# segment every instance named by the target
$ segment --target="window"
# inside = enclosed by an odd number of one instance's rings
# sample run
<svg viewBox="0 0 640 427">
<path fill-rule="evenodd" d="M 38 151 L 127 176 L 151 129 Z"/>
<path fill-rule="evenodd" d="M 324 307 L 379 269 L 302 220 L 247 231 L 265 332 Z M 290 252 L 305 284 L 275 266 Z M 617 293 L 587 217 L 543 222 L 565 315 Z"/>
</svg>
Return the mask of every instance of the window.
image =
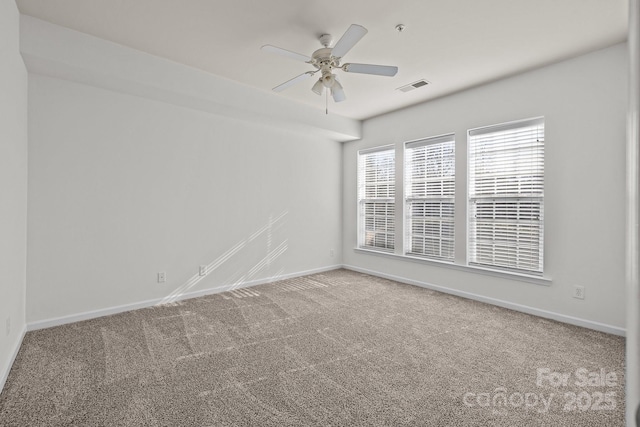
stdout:
<svg viewBox="0 0 640 427">
<path fill-rule="evenodd" d="M 405 208 L 406 226 L 405 253 L 429 258 L 453 261 L 454 257 L 454 202 L 455 174 L 454 135 L 447 135 L 406 143 L 405 148 Z"/>
<path fill-rule="evenodd" d="M 544 119 L 535 119 L 488 127 L 469 131 L 469 237 L 468 256 L 469 264 L 501 268 L 524 273 L 543 273 L 543 218 L 544 174 Z"/>
<path fill-rule="evenodd" d="M 373 151 L 358 152 L 358 185 L 359 247 L 392 252 L 394 248 L 395 233 L 394 215 L 395 201 L 395 150 L 386 148 Z"/>
</svg>

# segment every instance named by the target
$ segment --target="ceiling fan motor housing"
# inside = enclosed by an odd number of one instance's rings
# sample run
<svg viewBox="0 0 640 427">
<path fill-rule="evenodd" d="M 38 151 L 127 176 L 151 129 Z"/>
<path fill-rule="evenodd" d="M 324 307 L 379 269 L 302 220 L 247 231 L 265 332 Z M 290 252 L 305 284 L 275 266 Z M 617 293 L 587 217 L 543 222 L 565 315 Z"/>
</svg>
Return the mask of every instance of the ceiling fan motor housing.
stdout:
<svg viewBox="0 0 640 427">
<path fill-rule="evenodd" d="M 321 81 L 325 88 L 330 88 L 334 85 L 335 77 L 332 73 L 332 69 L 338 67 L 339 65 L 338 59 L 332 56 L 332 49 L 326 47 L 316 50 L 312 55 L 312 59 L 311 63 L 322 73 Z"/>
<path fill-rule="evenodd" d="M 317 68 L 322 69 L 325 67 L 334 68 L 339 66 L 338 59 L 332 56 L 332 48 L 322 48 L 315 51 L 312 55 L 312 59 L 311 63 Z"/>
</svg>

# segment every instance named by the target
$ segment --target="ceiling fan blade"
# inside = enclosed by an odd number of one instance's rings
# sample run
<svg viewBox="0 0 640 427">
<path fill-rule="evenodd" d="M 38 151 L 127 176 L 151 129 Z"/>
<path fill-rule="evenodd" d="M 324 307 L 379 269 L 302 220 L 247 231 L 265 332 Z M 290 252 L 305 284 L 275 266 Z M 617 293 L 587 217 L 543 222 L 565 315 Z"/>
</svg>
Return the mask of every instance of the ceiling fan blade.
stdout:
<svg viewBox="0 0 640 427">
<path fill-rule="evenodd" d="M 308 62 L 311 61 L 311 58 L 305 55 L 301 54 L 271 45 L 265 45 L 260 48 L 266 52 L 273 53 L 288 57 L 288 58 L 304 62 Z"/>
<path fill-rule="evenodd" d="M 280 92 L 297 83 L 307 79 L 308 78 L 310 77 L 315 73 L 310 71 L 297 76 L 273 88 L 272 90 L 276 92 Z"/>
<path fill-rule="evenodd" d="M 343 71 L 347 72 L 356 73 L 376 75 L 385 76 L 395 76 L 399 68 L 395 66 L 388 66 L 368 64 L 348 63 L 342 66 Z"/>
<path fill-rule="evenodd" d="M 360 25 L 352 24 L 343 35 L 333 48 L 331 55 L 335 57 L 340 58 L 347 54 L 356 43 L 363 37 L 367 34 L 368 30 Z"/>
</svg>

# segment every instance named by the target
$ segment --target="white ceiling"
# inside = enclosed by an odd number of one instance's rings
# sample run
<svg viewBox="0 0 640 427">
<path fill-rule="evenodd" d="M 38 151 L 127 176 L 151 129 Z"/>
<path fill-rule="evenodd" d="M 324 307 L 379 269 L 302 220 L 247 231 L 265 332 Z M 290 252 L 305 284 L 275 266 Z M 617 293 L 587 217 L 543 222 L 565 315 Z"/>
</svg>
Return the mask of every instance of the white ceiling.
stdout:
<svg viewBox="0 0 640 427">
<path fill-rule="evenodd" d="M 213 73 L 219 76 L 265 91 L 299 74 L 313 69 L 310 65 L 263 52 L 259 48 L 267 43 L 308 55 L 321 46 L 317 39 L 320 34 L 331 33 L 336 41 L 353 22 L 369 29 L 368 34 L 349 52 L 344 61 L 399 66 L 399 73 L 393 78 L 338 72 L 348 99 L 338 104 L 329 101 L 330 113 L 357 119 L 367 118 L 620 42 L 627 38 L 627 0 L 393 0 L 267 0 L 16 0 L 22 13 Z M 322 115 L 326 100 L 310 91 L 315 80 L 309 79 L 274 96 L 280 96 L 316 107 Z M 430 80 L 431 85 L 406 93 L 394 89 L 420 79 Z M 407 26 L 401 34 L 395 30 L 397 23 Z"/>
</svg>

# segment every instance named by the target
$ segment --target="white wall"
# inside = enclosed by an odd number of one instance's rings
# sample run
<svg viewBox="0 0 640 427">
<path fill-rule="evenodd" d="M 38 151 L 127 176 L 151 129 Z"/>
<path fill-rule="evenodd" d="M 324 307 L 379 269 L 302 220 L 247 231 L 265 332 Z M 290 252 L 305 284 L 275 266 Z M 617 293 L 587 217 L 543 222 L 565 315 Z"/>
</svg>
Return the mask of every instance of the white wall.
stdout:
<svg viewBox="0 0 640 427">
<path fill-rule="evenodd" d="M 556 313 L 562 318 L 602 329 L 622 331 L 625 325 L 625 239 L 624 235 L 625 195 L 625 128 L 627 88 L 625 44 L 609 48 L 413 107 L 368 120 L 363 125 L 363 140 L 345 143 L 343 148 L 344 264 L 363 270 L 379 272 L 409 280 L 443 287 L 453 292 L 474 294 L 482 298 L 506 301 L 507 305 L 531 307 L 539 314 Z M 552 278 L 550 286 L 502 278 L 420 262 L 356 252 L 356 158 L 358 150 L 392 143 L 400 151 L 404 141 L 454 132 L 456 136 L 456 263 L 464 265 L 466 258 L 466 131 L 472 128 L 544 115 L 546 124 L 545 185 L 545 276 Z M 587 297 L 583 301 L 572 298 L 572 285 L 585 285 Z M 402 167 L 398 167 L 396 193 L 401 200 Z"/>
<path fill-rule="evenodd" d="M 0 0 L 0 244 L 0 389 L 2 388 L 25 329 L 26 222 L 27 200 L 27 73 L 19 51 L 19 13 L 13 0 Z M 10 318 L 10 334 L 6 334 L 6 320 Z"/>
<path fill-rule="evenodd" d="M 306 106 L 298 107 L 273 94 L 260 92 L 198 70 L 27 16 L 22 16 L 20 46 L 29 74 L 29 202 L 27 322 L 33 329 L 178 297 L 327 268 L 341 264 L 341 140 L 360 137 L 361 122 L 335 116 L 327 117 Z M 157 272 L 166 271 L 167 283 L 157 284 Z M 198 277 L 198 266 L 208 265 L 208 276 Z"/>
<path fill-rule="evenodd" d="M 269 127 L 126 94 L 29 73 L 29 205 L 27 322 L 32 323 L 164 297 L 190 292 L 340 265 L 341 227 L 341 143 L 315 136 Z M 198 283 L 192 280 L 200 265 L 210 265 L 210 273 Z M 167 283 L 157 284 L 156 272 L 166 271 Z"/>
</svg>

